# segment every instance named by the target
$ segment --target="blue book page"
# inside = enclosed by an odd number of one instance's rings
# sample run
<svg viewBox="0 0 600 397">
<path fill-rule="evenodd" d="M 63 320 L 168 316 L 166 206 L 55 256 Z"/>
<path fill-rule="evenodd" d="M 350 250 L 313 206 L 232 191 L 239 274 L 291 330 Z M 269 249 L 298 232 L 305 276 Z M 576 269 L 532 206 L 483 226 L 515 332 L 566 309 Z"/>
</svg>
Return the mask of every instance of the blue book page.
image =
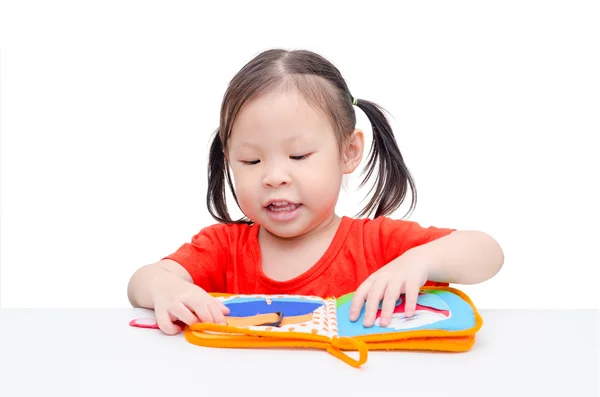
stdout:
<svg viewBox="0 0 600 397">
<path fill-rule="evenodd" d="M 337 327 L 335 323 L 335 300 L 322 298 L 314 296 L 288 295 L 237 295 L 219 298 L 230 311 L 225 319 L 243 319 L 254 325 L 247 325 L 243 326 L 253 330 L 276 332 L 287 332 L 304 333 L 330 337 L 337 335 Z M 277 314 L 280 321 L 275 324 L 258 324 L 252 320 L 264 314 Z"/>
<path fill-rule="evenodd" d="M 420 330 L 438 330 L 457 331 L 464 330 L 474 327 L 476 323 L 475 314 L 469 303 L 453 292 L 441 290 L 425 290 L 418 296 L 416 312 L 410 317 L 405 317 L 405 300 L 403 294 L 398 300 L 390 324 L 384 328 L 379 325 L 379 319 L 381 312 L 381 302 L 376 315 L 376 321 L 372 327 L 363 327 L 364 315 L 364 304 L 358 321 L 353 322 L 349 320 L 350 309 L 353 293 L 345 295 L 337 299 L 336 305 L 338 332 L 340 337 L 348 337 L 402 332 Z"/>
</svg>

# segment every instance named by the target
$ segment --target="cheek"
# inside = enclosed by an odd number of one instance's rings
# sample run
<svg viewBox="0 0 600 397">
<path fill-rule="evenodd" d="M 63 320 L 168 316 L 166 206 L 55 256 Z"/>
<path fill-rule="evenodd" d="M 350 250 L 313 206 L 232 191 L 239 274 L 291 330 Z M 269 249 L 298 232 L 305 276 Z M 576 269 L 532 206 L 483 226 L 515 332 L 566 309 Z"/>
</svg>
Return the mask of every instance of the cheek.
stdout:
<svg viewBox="0 0 600 397">
<path fill-rule="evenodd" d="M 315 197 L 322 199 L 330 199 L 332 198 L 336 200 L 339 194 L 342 180 L 342 174 L 336 164 L 323 164 L 311 172 L 304 180 L 303 187 L 310 189 Z"/>
<path fill-rule="evenodd" d="M 256 193 L 256 189 L 253 187 L 252 178 L 242 172 L 234 173 L 234 186 L 237 197 L 241 207 L 246 207 L 255 200 Z"/>
</svg>

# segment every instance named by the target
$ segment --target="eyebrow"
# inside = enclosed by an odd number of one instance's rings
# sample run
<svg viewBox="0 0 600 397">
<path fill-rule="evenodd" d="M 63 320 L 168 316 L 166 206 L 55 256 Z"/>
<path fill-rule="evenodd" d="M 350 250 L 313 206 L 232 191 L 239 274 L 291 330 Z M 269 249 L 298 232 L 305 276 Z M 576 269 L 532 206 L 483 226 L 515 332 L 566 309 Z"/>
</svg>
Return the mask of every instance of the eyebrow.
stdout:
<svg viewBox="0 0 600 397">
<path fill-rule="evenodd" d="M 231 147 L 234 148 L 247 148 L 245 147 L 254 148 L 258 148 L 260 144 L 255 144 L 251 142 L 247 141 L 241 141 L 240 143 L 234 146 Z M 287 138 L 282 142 L 285 143 L 291 142 L 302 139 L 302 135 L 295 135 Z"/>
</svg>

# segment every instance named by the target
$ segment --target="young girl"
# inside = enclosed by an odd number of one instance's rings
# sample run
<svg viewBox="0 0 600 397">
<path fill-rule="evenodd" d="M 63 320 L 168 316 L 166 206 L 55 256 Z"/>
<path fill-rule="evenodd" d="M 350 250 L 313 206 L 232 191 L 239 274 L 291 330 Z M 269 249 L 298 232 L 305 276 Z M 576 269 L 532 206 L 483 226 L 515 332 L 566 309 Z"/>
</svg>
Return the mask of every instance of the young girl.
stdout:
<svg viewBox="0 0 600 397">
<path fill-rule="evenodd" d="M 223 99 L 219 127 L 212 141 L 209 158 L 207 203 L 210 213 L 219 223 L 204 228 L 172 254 L 135 272 L 129 281 L 128 294 L 132 306 L 154 309 L 160 329 L 170 335 L 182 331 L 176 323 L 223 322 L 228 309 L 210 296 L 210 292 L 241 294 L 300 294 L 336 297 L 356 290 L 351 307 L 350 320 L 355 321 L 364 313 L 363 325 L 373 326 L 377 310 L 381 308 L 380 326 L 388 325 L 399 295 L 405 293 L 407 317 L 414 312 L 419 288 L 424 285 L 472 284 L 487 280 L 499 271 L 503 263 L 503 252 L 495 240 L 485 233 L 423 226 L 411 221 L 387 217 L 403 203 L 409 188 L 413 191 L 411 209 L 415 206 L 414 184 L 385 116 L 375 103 L 353 97 L 338 69 L 321 56 L 309 51 L 268 50 L 260 54 L 243 67 L 231 81 Z M 344 175 L 352 173 L 363 159 L 364 133 L 355 127 L 355 107 L 361 108 L 372 125 L 373 141 L 364 182 L 375 177 L 373 196 L 357 219 L 336 215 L 335 209 Z M 225 198 L 227 183 L 245 218 L 231 220 Z M 373 219 L 361 217 L 375 212 Z"/>
</svg>

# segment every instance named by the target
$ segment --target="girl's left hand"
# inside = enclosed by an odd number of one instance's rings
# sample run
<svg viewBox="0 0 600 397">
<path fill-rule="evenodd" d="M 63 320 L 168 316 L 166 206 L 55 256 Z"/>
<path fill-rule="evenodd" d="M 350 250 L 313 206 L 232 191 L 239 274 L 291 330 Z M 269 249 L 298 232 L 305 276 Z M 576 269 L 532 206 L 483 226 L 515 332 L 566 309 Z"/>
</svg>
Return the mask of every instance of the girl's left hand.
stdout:
<svg viewBox="0 0 600 397">
<path fill-rule="evenodd" d="M 383 298 L 380 320 L 380 325 L 384 327 L 389 324 L 398 299 L 401 294 L 405 293 L 405 312 L 407 317 L 411 317 L 414 313 L 420 288 L 426 283 L 428 275 L 428 267 L 424 260 L 415 258 L 405 254 L 384 266 L 370 276 L 362 283 L 353 296 L 350 309 L 350 321 L 356 321 L 359 317 L 364 303 L 366 303 L 363 325 L 368 328 L 374 324 L 380 303 Z"/>
</svg>

